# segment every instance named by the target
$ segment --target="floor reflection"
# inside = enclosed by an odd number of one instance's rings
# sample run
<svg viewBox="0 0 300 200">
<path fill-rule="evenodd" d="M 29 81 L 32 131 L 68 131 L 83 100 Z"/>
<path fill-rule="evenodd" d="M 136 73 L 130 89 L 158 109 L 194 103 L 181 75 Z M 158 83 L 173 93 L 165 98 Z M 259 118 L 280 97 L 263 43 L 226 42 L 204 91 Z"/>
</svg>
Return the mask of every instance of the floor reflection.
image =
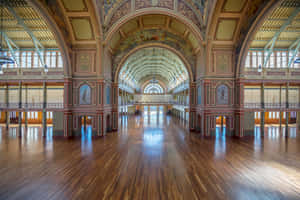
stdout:
<svg viewBox="0 0 300 200">
<path fill-rule="evenodd" d="M 216 158 L 218 158 L 224 155 L 225 155 L 226 151 L 226 128 L 225 126 L 221 127 L 220 125 L 217 125 L 216 128 L 215 142 L 214 147 L 214 154 Z"/>
<path fill-rule="evenodd" d="M 264 137 L 266 137 L 270 139 L 277 139 L 281 137 L 285 137 L 286 135 L 286 127 L 284 126 L 282 126 L 280 130 L 280 126 L 276 124 L 272 125 L 265 125 L 264 130 Z M 297 134 L 297 129 L 296 124 L 292 124 L 288 126 L 288 137 L 291 138 L 296 138 Z M 261 136 L 261 129 L 260 125 L 255 125 L 254 130 L 254 137 L 256 138 L 260 138 Z"/>
<path fill-rule="evenodd" d="M 83 126 L 82 125 L 81 132 L 81 151 L 82 155 L 87 155 L 91 153 L 93 149 L 92 136 L 92 127 L 91 125 L 87 125 L 86 128 Z"/>
</svg>

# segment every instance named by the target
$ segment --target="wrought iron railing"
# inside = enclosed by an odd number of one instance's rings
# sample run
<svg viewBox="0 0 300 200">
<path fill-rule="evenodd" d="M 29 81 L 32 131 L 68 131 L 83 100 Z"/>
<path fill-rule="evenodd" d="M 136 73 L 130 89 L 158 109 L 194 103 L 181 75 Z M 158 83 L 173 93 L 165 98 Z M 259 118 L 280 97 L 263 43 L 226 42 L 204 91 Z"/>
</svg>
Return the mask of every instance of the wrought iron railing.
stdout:
<svg viewBox="0 0 300 200">
<path fill-rule="evenodd" d="M 4 103 L 0 103 L 0 108 L 5 109 L 17 109 L 21 107 L 22 109 L 43 109 L 43 103 L 22 103 L 20 107 L 20 104 L 18 103 L 7 103 L 9 104 Z M 64 107 L 63 103 L 47 103 L 46 106 L 47 109 L 62 109 Z"/>
<path fill-rule="evenodd" d="M 285 103 L 264 103 L 264 108 L 271 109 L 282 109 L 287 108 L 287 104 Z M 262 104 L 260 103 L 245 103 L 244 106 L 244 108 L 255 109 L 259 109 L 263 108 Z M 288 106 L 288 108 L 300 108 L 300 103 L 289 103 Z"/>
</svg>

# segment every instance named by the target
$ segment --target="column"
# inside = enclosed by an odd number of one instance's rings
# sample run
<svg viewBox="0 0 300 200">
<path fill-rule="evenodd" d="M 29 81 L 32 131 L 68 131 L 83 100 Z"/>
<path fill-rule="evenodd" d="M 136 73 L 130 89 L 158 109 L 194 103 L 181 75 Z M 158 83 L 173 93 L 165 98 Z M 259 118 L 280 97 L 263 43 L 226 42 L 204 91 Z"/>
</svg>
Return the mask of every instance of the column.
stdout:
<svg viewBox="0 0 300 200">
<path fill-rule="evenodd" d="M 9 109 L 9 93 L 8 95 L 9 90 L 9 86 L 7 85 L 6 84 L 5 95 L 5 99 L 6 109 L 7 109 L 5 114 L 6 116 L 6 129 L 8 130 L 10 122 L 10 117 L 8 109 Z"/>
<path fill-rule="evenodd" d="M 221 133 L 223 133 L 223 126 L 224 126 L 223 122 L 224 118 L 222 114 L 221 116 Z"/>
<path fill-rule="evenodd" d="M 72 94 L 73 94 L 72 87 L 72 79 L 65 79 L 64 82 L 64 121 L 63 125 L 64 133 L 64 137 L 71 137 L 73 134 L 73 123 L 72 106 L 73 103 L 72 98 L 73 97 Z M 55 133 L 54 134 L 55 136 Z"/>
<path fill-rule="evenodd" d="M 289 108 L 289 83 L 287 83 L 286 86 L 286 115 L 285 128 L 286 126 L 285 131 L 285 137 L 288 137 L 289 135 L 288 123 L 289 119 L 289 112 L 287 111 Z"/>
<path fill-rule="evenodd" d="M 261 88 L 261 109 L 262 107 L 261 117 L 260 124 L 261 136 L 264 136 L 264 125 L 265 113 L 264 98 L 264 83 L 262 83 Z"/>
<path fill-rule="evenodd" d="M 112 95 L 113 99 L 112 104 L 112 129 L 113 131 L 117 131 L 118 129 L 118 83 L 112 83 Z"/>
<path fill-rule="evenodd" d="M 18 136 L 21 137 L 22 135 L 22 111 L 21 113 L 22 105 L 22 82 L 19 82 L 19 86 L 18 90 L 19 96 L 18 106 L 19 110 L 18 115 Z"/>
<path fill-rule="evenodd" d="M 25 88 L 25 104 L 24 108 L 25 112 L 24 111 L 25 126 L 25 130 L 27 130 L 28 126 L 28 109 L 27 111 L 28 107 L 28 85 L 26 85 Z"/>
<path fill-rule="evenodd" d="M 244 112 L 242 111 L 238 112 L 236 112 L 235 115 L 235 136 L 239 137 L 243 137 L 244 135 Z"/>
<path fill-rule="evenodd" d="M 45 137 L 47 133 L 47 115 L 46 111 L 47 103 L 47 87 L 46 82 L 43 82 L 43 103 L 42 118 L 42 135 Z"/>
<path fill-rule="evenodd" d="M 195 129 L 195 120 L 196 112 L 195 97 L 196 91 L 195 93 L 196 87 L 196 83 L 192 82 L 194 83 L 190 83 L 190 96 L 189 101 L 190 107 L 190 111 L 189 116 L 190 114 L 189 121 L 189 127 L 190 131 L 194 131 Z"/>
<path fill-rule="evenodd" d="M 279 126 L 280 134 L 282 134 L 282 130 L 281 132 L 282 128 L 282 110 L 281 112 L 282 108 L 282 105 L 281 107 L 282 102 L 281 98 L 282 100 L 282 87 L 280 84 L 280 90 L 279 99 L 280 111 L 279 122 L 280 128 Z"/>
<path fill-rule="evenodd" d="M 290 112 L 286 111 L 286 115 L 285 126 L 285 137 L 288 137 L 289 135 L 289 130 L 288 126 L 289 122 L 289 113 Z"/>
<path fill-rule="evenodd" d="M 104 131 L 103 126 L 104 128 L 103 123 L 103 113 L 99 113 L 98 115 L 97 113 L 97 136 L 103 136 Z"/>
</svg>

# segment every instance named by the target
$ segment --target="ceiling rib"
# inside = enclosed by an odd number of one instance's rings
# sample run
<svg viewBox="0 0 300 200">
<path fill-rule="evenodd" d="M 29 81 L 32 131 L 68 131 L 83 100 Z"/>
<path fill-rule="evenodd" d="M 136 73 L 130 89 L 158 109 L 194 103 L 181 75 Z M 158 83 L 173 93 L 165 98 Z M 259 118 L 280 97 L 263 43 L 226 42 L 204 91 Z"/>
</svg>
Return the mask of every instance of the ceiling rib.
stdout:
<svg viewBox="0 0 300 200">
<path fill-rule="evenodd" d="M 294 18 L 298 15 L 300 11 L 300 7 L 296 8 L 295 9 L 285 22 L 275 34 L 272 38 L 267 44 L 264 49 L 266 55 L 267 52 L 267 55 L 264 61 L 263 66 L 264 67 L 266 66 L 269 60 L 274 48 L 276 42 L 281 33 L 285 30 L 288 25 L 290 25 Z"/>
<path fill-rule="evenodd" d="M 296 55 L 298 52 L 300 45 L 300 38 L 299 38 L 290 46 L 289 51 L 292 52 L 292 56 L 289 60 L 288 67 L 289 68 L 291 67 L 292 63 L 294 60 L 296 56 Z M 293 51 L 292 49 L 295 45 L 295 49 Z"/>
<path fill-rule="evenodd" d="M 40 61 L 43 67 L 44 66 L 46 70 L 47 68 L 47 66 L 45 64 L 44 57 L 42 55 L 43 50 L 44 52 L 44 47 L 40 42 L 35 36 L 33 33 L 27 26 L 24 22 L 23 20 L 16 12 L 13 7 L 8 6 L 7 8 L 12 15 L 17 19 L 19 25 L 23 27 L 25 31 L 29 34 L 32 40 L 35 47 L 35 49 L 38 55 Z"/>
</svg>

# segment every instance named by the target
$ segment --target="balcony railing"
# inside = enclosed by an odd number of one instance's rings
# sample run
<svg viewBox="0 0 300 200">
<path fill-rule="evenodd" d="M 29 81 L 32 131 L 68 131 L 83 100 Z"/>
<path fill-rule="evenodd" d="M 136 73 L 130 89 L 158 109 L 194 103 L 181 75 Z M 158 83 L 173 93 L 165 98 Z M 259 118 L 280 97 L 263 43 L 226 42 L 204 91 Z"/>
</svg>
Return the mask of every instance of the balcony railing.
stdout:
<svg viewBox="0 0 300 200">
<path fill-rule="evenodd" d="M 22 109 L 43 109 L 43 103 L 22 103 L 21 106 Z M 0 103 L 0 108 L 5 109 L 18 109 L 19 107 L 19 103 L 7 103 L 9 104 L 4 103 Z M 62 109 L 64 105 L 62 104 L 64 103 L 47 103 L 46 106 L 47 109 Z"/>
<path fill-rule="evenodd" d="M 271 109 L 282 109 L 287 107 L 286 103 L 264 103 L 264 108 Z M 244 108 L 255 109 L 260 109 L 262 108 L 262 104 L 260 103 L 245 103 L 244 106 Z M 288 106 L 288 108 L 300 108 L 300 103 L 289 103 Z"/>
<path fill-rule="evenodd" d="M 175 104 L 175 101 L 149 101 L 151 100 L 147 101 L 146 100 L 142 101 L 134 101 L 134 104 Z"/>
</svg>

